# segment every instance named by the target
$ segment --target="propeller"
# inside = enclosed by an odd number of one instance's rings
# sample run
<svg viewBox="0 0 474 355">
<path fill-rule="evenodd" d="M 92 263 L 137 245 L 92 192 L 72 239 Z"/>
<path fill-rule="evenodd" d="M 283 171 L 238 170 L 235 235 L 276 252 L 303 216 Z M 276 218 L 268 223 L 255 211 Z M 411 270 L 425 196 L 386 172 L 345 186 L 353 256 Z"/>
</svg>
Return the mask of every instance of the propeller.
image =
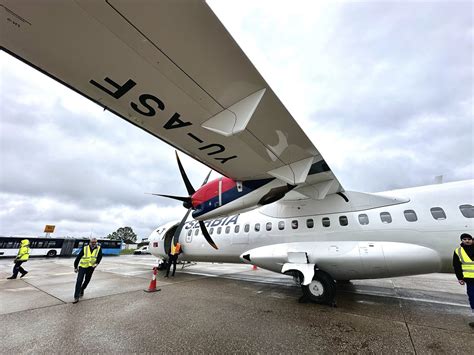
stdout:
<svg viewBox="0 0 474 355">
<path fill-rule="evenodd" d="M 178 225 L 174 233 L 173 238 L 173 245 L 177 246 L 176 245 L 179 241 L 179 236 L 189 215 L 193 208 L 192 201 L 192 195 L 196 192 L 188 178 L 184 169 L 180 161 L 177 151 L 175 151 L 178 165 L 181 175 L 187 190 L 189 196 L 178 196 L 152 193 L 152 195 L 160 196 L 177 200 L 182 201 L 185 208 L 188 208 L 186 213 Z M 203 235 L 206 240 L 215 250 L 219 249 L 212 239 L 203 221 L 199 221 L 199 225 L 201 229 Z M 207 183 L 212 171 L 211 169 L 201 185 L 201 187 Z"/>
</svg>

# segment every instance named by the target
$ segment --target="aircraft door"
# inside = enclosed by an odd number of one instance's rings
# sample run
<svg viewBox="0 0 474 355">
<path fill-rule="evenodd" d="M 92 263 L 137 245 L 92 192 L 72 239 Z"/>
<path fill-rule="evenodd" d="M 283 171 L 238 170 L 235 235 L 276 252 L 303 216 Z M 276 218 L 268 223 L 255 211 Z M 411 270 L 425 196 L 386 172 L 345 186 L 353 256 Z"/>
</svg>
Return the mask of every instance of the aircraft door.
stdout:
<svg viewBox="0 0 474 355">
<path fill-rule="evenodd" d="M 179 225 L 176 225 L 167 230 L 163 238 L 164 242 L 163 244 L 164 248 L 164 252 L 166 255 L 170 253 L 171 251 L 171 244 L 173 239 L 174 233 L 178 226 Z"/>
</svg>

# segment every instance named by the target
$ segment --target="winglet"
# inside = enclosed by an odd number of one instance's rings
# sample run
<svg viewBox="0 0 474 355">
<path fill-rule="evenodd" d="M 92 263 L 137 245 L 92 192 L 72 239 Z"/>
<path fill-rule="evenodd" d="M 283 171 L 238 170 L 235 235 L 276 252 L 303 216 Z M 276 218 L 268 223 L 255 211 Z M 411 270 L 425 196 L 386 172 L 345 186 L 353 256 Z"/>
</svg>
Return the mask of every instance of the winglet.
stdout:
<svg viewBox="0 0 474 355">
<path fill-rule="evenodd" d="M 264 88 L 248 96 L 212 117 L 201 124 L 202 127 L 227 137 L 234 135 L 244 130 L 254 113 L 266 90 L 265 88 Z"/>
</svg>

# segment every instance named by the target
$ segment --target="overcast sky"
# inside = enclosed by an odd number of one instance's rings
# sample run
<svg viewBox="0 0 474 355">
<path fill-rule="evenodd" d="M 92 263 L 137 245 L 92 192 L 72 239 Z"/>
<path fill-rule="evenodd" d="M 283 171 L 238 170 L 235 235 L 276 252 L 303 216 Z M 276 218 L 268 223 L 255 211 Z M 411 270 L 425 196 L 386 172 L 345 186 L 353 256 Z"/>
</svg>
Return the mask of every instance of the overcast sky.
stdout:
<svg viewBox="0 0 474 355">
<path fill-rule="evenodd" d="M 374 192 L 433 183 L 435 175 L 443 175 L 446 182 L 474 178 L 473 115 L 473 3 L 469 1 L 368 1 L 360 2 L 240 1 L 211 1 L 212 8 L 325 158 L 346 190 Z M 45 224 L 56 224 L 56 236 L 105 236 L 120 227 L 131 226 L 140 238 L 147 237 L 154 228 L 167 221 L 180 219 L 185 211 L 179 203 L 146 195 L 145 192 L 185 194 L 175 162 L 173 149 L 156 139 L 4 53 L 0 52 L 1 77 L 0 86 L 0 235 L 41 235 Z M 209 169 L 182 155 L 182 161 L 195 186 L 200 184 Z"/>
</svg>

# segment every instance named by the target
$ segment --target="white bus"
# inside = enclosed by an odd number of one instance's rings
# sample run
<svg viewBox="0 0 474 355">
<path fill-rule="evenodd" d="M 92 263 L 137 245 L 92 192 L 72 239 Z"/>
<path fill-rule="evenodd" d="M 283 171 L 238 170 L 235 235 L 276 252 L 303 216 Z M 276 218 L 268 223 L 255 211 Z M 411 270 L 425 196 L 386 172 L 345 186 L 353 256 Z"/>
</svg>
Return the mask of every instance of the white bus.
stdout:
<svg viewBox="0 0 474 355">
<path fill-rule="evenodd" d="M 20 247 L 20 241 L 27 238 L 30 242 L 30 256 L 46 256 L 48 257 L 77 255 L 84 245 L 88 244 L 89 240 L 84 238 L 79 239 L 71 238 L 56 238 L 34 237 L 6 237 L 0 236 L 0 257 L 15 257 L 17 254 Z M 97 243 L 102 247 L 103 255 L 119 255 L 121 250 L 122 242 L 113 240 L 105 240 L 99 239 Z"/>
</svg>

